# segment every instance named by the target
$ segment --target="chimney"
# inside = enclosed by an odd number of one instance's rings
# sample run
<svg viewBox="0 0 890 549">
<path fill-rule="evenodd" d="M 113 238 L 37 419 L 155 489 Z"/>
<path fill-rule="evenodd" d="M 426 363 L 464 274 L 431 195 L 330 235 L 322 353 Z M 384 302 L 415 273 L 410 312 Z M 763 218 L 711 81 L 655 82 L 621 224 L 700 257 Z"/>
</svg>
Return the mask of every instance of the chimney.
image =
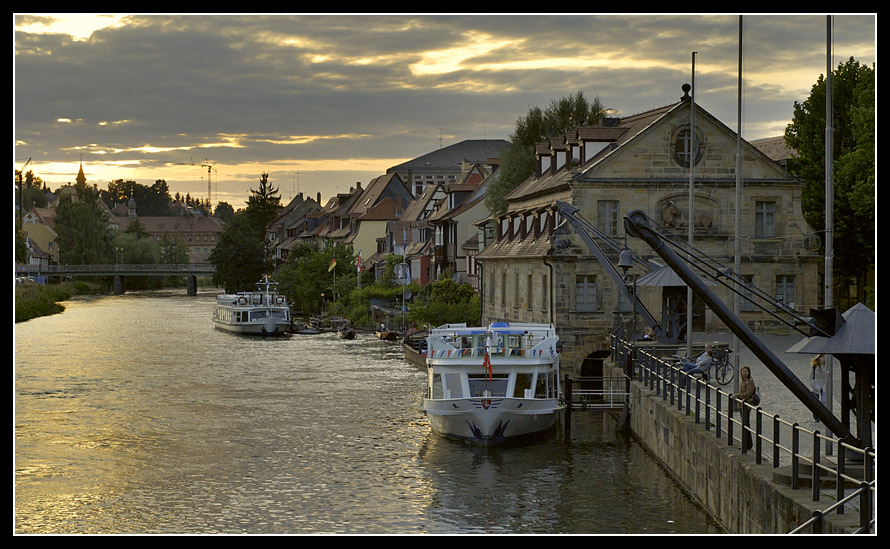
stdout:
<svg viewBox="0 0 890 549">
<path fill-rule="evenodd" d="M 321 194 L 319 191 L 317 194 L 317 201 L 320 206 L 321 204 Z"/>
</svg>

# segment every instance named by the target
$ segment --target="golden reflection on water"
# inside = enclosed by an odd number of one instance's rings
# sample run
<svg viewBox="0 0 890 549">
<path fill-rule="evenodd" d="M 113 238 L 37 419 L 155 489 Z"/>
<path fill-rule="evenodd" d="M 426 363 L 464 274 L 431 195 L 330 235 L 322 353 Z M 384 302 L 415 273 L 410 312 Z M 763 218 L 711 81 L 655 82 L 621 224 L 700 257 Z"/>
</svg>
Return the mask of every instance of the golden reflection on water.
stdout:
<svg viewBox="0 0 890 549">
<path fill-rule="evenodd" d="M 344 342 L 332 334 L 263 339 L 233 336 L 211 328 L 212 294 L 189 298 L 178 292 L 110 297 L 71 302 L 63 314 L 29 321 L 15 328 L 15 533 L 371 533 L 590 533 L 589 515 L 602 512 L 601 494 L 612 493 L 622 501 L 605 503 L 609 511 L 626 507 L 628 485 L 659 507 L 643 518 L 647 532 L 700 531 L 708 519 L 674 488 L 654 463 L 642 462 L 619 445 L 567 445 L 561 439 L 531 447 L 488 452 L 434 436 L 420 407 L 427 376 L 404 360 L 399 346 L 369 337 Z M 652 469 L 643 486 L 626 479 L 627 462 Z M 615 521 L 622 530 L 636 527 L 638 509 Z M 616 525 L 595 525 L 602 534 Z M 672 525 L 664 526 L 665 507 Z"/>
</svg>

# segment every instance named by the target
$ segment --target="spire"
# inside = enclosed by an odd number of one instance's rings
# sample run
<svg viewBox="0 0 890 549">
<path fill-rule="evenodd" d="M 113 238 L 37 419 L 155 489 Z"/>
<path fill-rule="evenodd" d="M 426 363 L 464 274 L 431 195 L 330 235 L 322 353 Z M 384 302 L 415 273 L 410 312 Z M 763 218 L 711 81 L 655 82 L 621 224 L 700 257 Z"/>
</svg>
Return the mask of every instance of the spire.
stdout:
<svg viewBox="0 0 890 549">
<path fill-rule="evenodd" d="M 84 183 L 86 182 L 86 178 L 83 171 L 82 164 L 82 158 L 81 156 L 80 166 L 78 174 L 76 179 L 77 183 Z"/>
</svg>

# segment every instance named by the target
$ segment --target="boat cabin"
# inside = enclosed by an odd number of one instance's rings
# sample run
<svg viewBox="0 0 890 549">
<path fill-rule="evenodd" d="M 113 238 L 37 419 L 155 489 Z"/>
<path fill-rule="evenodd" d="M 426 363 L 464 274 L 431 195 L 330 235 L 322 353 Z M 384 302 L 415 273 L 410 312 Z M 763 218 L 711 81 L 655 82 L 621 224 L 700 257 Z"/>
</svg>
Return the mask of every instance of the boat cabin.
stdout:
<svg viewBox="0 0 890 549">
<path fill-rule="evenodd" d="M 428 373 L 429 399 L 450 399 L 474 397 L 559 398 L 559 374 L 555 332 L 548 326 L 537 325 L 493 324 L 490 329 L 480 328 L 467 328 L 463 325 L 448 325 L 433 330 L 429 339 L 428 360 Z M 491 373 L 485 363 L 486 354 L 491 365 Z"/>
</svg>

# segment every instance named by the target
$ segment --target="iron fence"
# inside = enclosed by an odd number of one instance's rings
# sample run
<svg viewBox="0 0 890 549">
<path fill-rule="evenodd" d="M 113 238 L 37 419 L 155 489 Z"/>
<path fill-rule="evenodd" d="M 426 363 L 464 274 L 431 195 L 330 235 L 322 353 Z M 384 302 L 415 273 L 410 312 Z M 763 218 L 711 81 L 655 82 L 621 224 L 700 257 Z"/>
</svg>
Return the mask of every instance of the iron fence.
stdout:
<svg viewBox="0 0 890 549">
<path fill-rule="evenodd" d="M 790 469 L 790 487 L 796 490 L 811 482 L 812 501 L 819 502 L 825 492 L 835 498 L 835 503 L 819 511 L 792 533 L 796 533 L 810 527 L 814 533 L 821 532 L 825 515 L 832 513 L 843 515 L 847 508 L 859 507 L 859 532 L 868 533 L 874 526 L 874 501 L 876 493 L 874 470 L 877 449 L 855 447 L 814 430 L 805 429 L 795 422 L 789 422 L 756 406 L 737 401 L 731 395 L 693 375 L 683 372 L 681 367 L 612 335 L 611 347 L 614 361 L 622 365 L 635 381 L 642 384 L 680 411 L 691 417 L 707 431 L 713 431 L 716 439 L 725 439 L 727 446 L 734 447 L 737 443 L 742 455 L 753 451 L 756 464 L 769 463 L 775 469 L 784 466 Z M 836 464 L 822 458 L 823 449 L 833 444 L 838 445 Z M 750 436 L 750 445 L 742 443 L 746 435 Z M 834 484 L 834 489 L 822 487 L 830 482 Z M 812 444 L 801 444 L 806 437 Z"/>
</svg>

